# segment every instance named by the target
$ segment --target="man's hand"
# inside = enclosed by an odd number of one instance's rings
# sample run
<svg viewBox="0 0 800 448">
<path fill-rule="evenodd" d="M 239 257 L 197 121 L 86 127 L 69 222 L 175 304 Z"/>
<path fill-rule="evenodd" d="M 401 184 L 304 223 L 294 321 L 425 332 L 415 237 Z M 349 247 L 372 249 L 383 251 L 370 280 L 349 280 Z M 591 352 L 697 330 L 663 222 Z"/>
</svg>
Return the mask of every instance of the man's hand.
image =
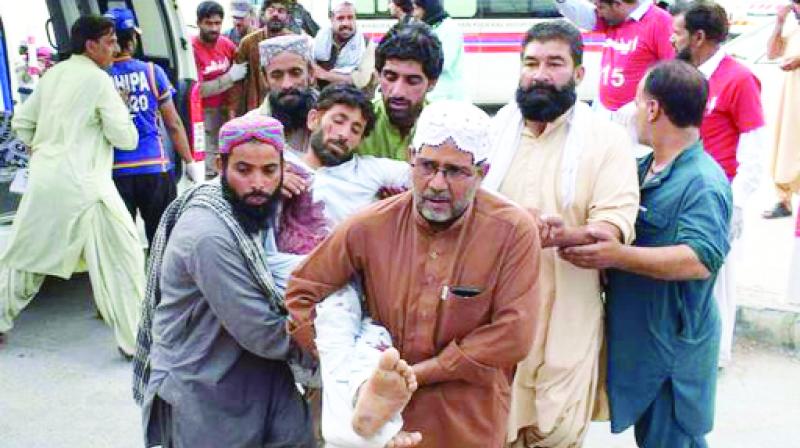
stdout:
<svg viewBox="0 0 800 448">
<path fill-rule="evenodd" d="M 121 86 L 117 88 L 118 94 L 119 92 L 120 97 L 127 108 L 129 105 L 131 90 L 122 86 Z"/>
<path fill-rule="evenodd" d="M 303 177 L 292 170 L 288 165 L 284 165 L 283 180 L 281 191 L 283 196 L 288 199 L 300 194 L 307 190 L 309 186 L 307 181 Z"/>
<path fill-rule="evenodd" d="M 200 183 L 205 181 L 205 161 L 194 161 L 190 162 L 185 162 L 185 171 L 188 179 L 195 183 Z"/>
<path fill-rule="evenodd" d="M 408 189 L 404 187 L 390 186 L 385 186 L 378 189 L 377 196 L 381 199 L 385 199 L 406 192 Z"/>
<path fill-rule="evenodd" d="M 621 251 L 624 247 L 614 235 L 604 229 L 590 228 L 588 231 L 589 235 L 597 241 L 591 244 L 580 246 L 576 246 L 560 249 L 558 254 L 565 260 L 578 267 L 588 269 L 604 269 L 616 267 Z"/>
<path fill-rule="evenodd" d="M 230 77 L 233 82 L 241 81 L 246 76 L 248 71 L 247 62 L 237 64 L 232 64 L 230 68 L 227 73 Z"/>
<path fill-rule="evenodd" d="M 800 68 L 800 57 L 794 56 L 796 57 L 790 57 L 783 59 L 780 65 L 780 69 L 784 71 L 793 71 Z"/>
<path fill-rule="evenodd" d="M 542 248 L 557 246 L 566 233 L 566 226 L 563 219 L 559 216 L 555 215 L 542 215 L 539 221 L 540 239 Z"/>
<path fill-rule="evenodd" d="M 783 25 L 790 11 L 792 11 L 792 4 L 790 3 L 791 4 L 784 5 L 779 8 L 776 14 L 776 21 L 779 25 Z"/>
<path fill-rule="evenodd" d="M 417 446 L 422 440 L 422 435 L 418 432 L 409 432 L 401 431 L 397 434 L 387 443 L 385 448 L 409 448 Z"/>
</svg>

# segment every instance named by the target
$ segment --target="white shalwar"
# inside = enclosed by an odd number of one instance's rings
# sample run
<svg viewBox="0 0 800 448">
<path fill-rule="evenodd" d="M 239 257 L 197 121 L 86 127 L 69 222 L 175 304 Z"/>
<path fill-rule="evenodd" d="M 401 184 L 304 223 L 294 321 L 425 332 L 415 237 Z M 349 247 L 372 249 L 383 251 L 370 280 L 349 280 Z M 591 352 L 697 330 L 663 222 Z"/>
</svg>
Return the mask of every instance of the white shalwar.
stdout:
<svg viewBox="0 0 800 448">
<path fill-rule="evenodd" d="M 374 372 L 382 351 L 392 346 L 391 337 L 385 328 L 376 324 L 368 317 L 363 317 L 360 288 L 354 281 L 316 305 L 315 323 L 317 347 L 321 364 L 322 388 L 322 433 L 327 448 L 382 448 L 402 429 L 402 419 L 399 412 L 373 436 L 367 439 L 356 434 L 351 425 L 358 389 Z M 356 155 L 349 161 L 335 167 L 324 167 L 314 170 L 306 165 L 296 154 L 286 152 L 286 161 L 306 171 L 311 177 L 310 188 L 314 204 L 322 205 L 328 225 L 328 230 L 362 208 L 377 201 L 377 193 L 383 187 L 408 187 L 409 164 L 384 158 Z M 291 273 L 298 264 L 305 259 L 305 255 L 297 255 L 278 251 L 274 233 L 269 231 L 265 239 L 267 261 L 277 287 L 284 293 Z"/>
</svg>

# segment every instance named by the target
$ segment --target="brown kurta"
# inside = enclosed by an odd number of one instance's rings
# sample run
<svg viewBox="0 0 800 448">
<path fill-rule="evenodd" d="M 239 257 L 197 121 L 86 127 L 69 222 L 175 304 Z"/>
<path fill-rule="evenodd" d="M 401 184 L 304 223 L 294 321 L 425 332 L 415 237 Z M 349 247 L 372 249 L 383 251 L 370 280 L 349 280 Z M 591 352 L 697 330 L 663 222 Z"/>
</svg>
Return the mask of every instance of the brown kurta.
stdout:
<svg viewBox="0 0 800 448">
<path fill-rule="evenodd" d="M 313 311 L 315 304 L 340 288 L 355 274 L 360 275 L 366 295 L 368 315 L 387 328 L 402 357 L 412 365 L 433 358 L 438 365 L 418 378 L 420 386 L 403 412 L 404 429 L 423 433 L 422 447 L 494 448 L 503 446 L 509 407 L 509 384 L 515 363 L 526 357 L 531 345 L 539 310 L 537 288 L 539 245 L 538 230 L 529 215 L 521 209 L 490 193 L 479 190 L 475 201 L 462 218 L 444 231 L 434 232 L 417 211 L 410 192 L 378 203 L 341 224 L 295 271 L 288 287 L 286 301 L 293 320 L 290 330 L 297 341 L 307 349 L 313 346 Z M 478 287 L 481 292 L 470 298 L 458 297 L 444 289 L 445 285 Z"/>
<path fill-rule="evenodd" d="M 293 34 L 290 30 L 286 29 L 278 33 L 269 34 L 263 28 L 249 34 L 242 39 L 235 56 L 235 63 L 248 62 L 248 68 L 247 77 L 235 83 L 227 94 L 229 110 L 235 111 L 236 116 L 240 116 L 258 107 L 266 96 L 269 90 L 266 81 L 260 59 L 259 44 L 266 39 L 279 36 Z"/>
</svg>

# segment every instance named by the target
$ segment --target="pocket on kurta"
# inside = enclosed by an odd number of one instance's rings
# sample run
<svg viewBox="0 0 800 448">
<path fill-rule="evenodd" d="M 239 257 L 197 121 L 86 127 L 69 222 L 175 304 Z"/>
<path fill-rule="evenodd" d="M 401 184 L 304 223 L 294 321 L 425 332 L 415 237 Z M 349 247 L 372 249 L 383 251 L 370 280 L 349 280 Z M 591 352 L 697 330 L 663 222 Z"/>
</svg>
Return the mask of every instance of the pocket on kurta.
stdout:
<svg viewBox="0 0 800 448">
<path fill-rule="evenodd" d="M 459 340 L 479 326 L 489 321 L 491 306 L 491 291 L 484 291 L 472 297 L 464 297 L 449 292 L 445 299 L 440 302 L 437 325 L 436 338 L 437 345 L 441 348 L 445 346 L 452 340 Z"/>
</svg>

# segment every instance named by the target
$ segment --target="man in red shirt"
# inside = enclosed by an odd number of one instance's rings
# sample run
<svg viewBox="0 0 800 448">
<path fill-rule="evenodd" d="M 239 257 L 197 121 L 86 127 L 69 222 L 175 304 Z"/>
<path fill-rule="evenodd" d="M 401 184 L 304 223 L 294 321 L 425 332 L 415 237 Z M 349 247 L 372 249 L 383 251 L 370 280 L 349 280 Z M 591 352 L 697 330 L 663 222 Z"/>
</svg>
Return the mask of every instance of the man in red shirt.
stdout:
<svg viewBox="0 0 800 448">
<path fill-rule="evenodd" d="M 672 29 L 672 20 L 669 13 L 653 4 L 651 0 L 556 0 L 556 6 L 561 13 L 580 28 L 605 34 L 606 40 L 603 46 L 600 80 L 598 96 L 593 105 L 596 110 L 604 113 L 607 117 L 630 127 L 634 109 L 632 104 L 638 84 L 650 67 L 660 60 L 673 58 L 675 53 L 666 30 Z"/>
<path fill-rule="evenodd" d="M 206 168 L 206 176 L 211 177 L 216 175 L 215 159 L 218 152 L 218 133 L 224 119 L 227 115 L 223 110 L 225 92 L 232 87 L 235 82 L 243 78 L 247 72 L 247 63 L 232 64 L 237 47 L 231 40 L 220 34 L 221 26 L 224 15 L 223 6 L 213 1 L 204 1 L 197 6 L 197 23 L 199 30 L 199 35 L 192 38 L 192 43 L 198 75 L 201 84 L 200 91 L 203 100 L 206 150 L 205 154 Z"/>
<path fill-rule="evenodd" d="M 708 80 L 709 86 L 708 102 L 700 131 L 703 147 L 720 164 L 730 182 L 733 193 L 733 208 L 729 238 L 731 249 L 725 264 L 719 271 L 714 292 L 720 311 L 722 330 L 719 365 L 723 366 L 730 362 L 736 312 L 734 270 L 742 228 L 742 212 L 745 202 L 758 187 L 763 167 L 760 162 L 765 132 L 763 110 L 760 98 L 761 88 L 758 78 L 747 68 L 725 53 L 721 46 L 728 34 L 727 12 L 716 3 L 694 2 L 673 10 L 674 18 L 672 41 L 677 52 L 677 57 L 697 67 Z"/>
</svg>

